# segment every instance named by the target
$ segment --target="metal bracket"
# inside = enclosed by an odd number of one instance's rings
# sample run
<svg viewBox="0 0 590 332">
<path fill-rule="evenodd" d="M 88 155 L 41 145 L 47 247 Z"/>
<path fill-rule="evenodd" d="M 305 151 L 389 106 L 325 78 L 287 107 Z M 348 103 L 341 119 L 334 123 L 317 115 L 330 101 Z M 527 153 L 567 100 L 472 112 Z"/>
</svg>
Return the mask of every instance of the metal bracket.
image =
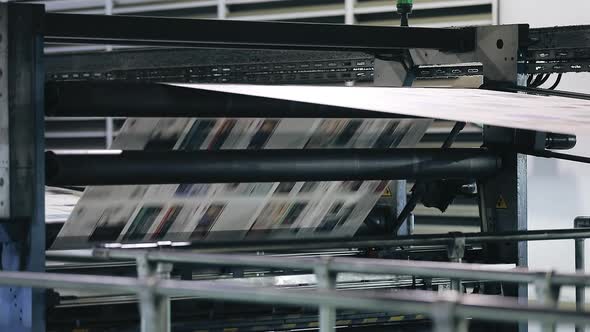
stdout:
<svg viewBox="0 0 590 332">
<path fill-rule="evenodd" d="M 453 233 L 449 234 L 456 237 L 449 244 L 447 248 L 447 252 L 449 260 L 453 262 L 461 262 L 464 256 L 465 248 L 465 237 L 461 237 L 462 233 Z"/>
<path fill-rule="evenodd" d="M 482 63 L 484 75 L 486 81 L 491 81 L 516 84 L 517 79 L 520 35 L 521 31 L 521 25 L 501 25 L 499 26 L 485 26 L 476 28 L 477 37 L 476 38 L 476 50 L 472 52 L 458 53 L 452 53 L 429 49 L 416 49 L 412 51 L 412 57 L 416 65 L 458 64 L 459 63 Z"/>
</svg>

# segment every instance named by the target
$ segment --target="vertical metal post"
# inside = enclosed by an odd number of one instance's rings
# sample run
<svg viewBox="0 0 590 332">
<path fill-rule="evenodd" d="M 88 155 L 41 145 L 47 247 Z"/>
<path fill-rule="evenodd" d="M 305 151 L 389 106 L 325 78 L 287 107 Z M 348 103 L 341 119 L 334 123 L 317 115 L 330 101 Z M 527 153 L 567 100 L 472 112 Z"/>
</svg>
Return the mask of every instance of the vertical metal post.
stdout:
<svg viewBox="0 0 590 332">
<path fill-rule="evenodd" d="M 170 301 L 168 297 L 156 294 L 153 288 L 157 286 L 158 279 L 169 279 L 172 268 L 172 264 L 168 263 L 158 263 L 154 265 L 145 256 L 136 259 L 138 277 L 147 283 L 148 287 L 144 291 L 139 294 L 140 316 L 140 324 L 141 332 L 171 332 L 171 326 Z"/>
<path fill-rule="evenodd" d="M 455 310 L 455 305 L 457 298 L 460 295 L 456 294 L 449 294 L 449 300 L 440 302 L 434 305 L 431 316 L 433 321 L 433 332 L 468 332 L 468 321 L 465 319 L 457 317 Z"/>
<path fill-rule="evenodd" d="M 465 242 L 465 237 L 457 237 L 448 245 L 447 250 L 448 257 L 451 262 L 461 263 L 464 256 Z M 458 292 L 462 292 L 461 283 L 461 279 L 452 279 L 450 282 L 451 290 Z"/>
<path fill-rule="evenodd" d="M 335 289 L 337 274 L 329 270 L 329 261 L 327 260 L 325 264 L 322 264 L 315 267 L 315 277 L 316 275 L 318 289 L 329 289 Z M 336 311 L 334 307 L 326 305 L 321 305 L 319 308 L 319 322 L 320 332 L 334 332 L 336 323 Z"/>
<path fill-rule="evenodd" d="M 585 258 L 584 254 L 585 246 L 584 239 L 575 239 L 575 267 L 577 272 L 583 272 L 585 268 Z M 576 286 L 575 296 L 576 300 L 576 310 L 580 312 L 585 311 L 585 286 Z M 582 332 L 585 330 L 584 326 L 576 325 L 575 330 L 577 332 Z"/>
<path fill-rule="evenodd" d="M 535 284 L 535 288 L 539 301 L 543 304 L 547 306 L 556 308 L 558 303 L 559 295 L 560 291 L 560 287 L 552 284 L 553 271 L 546 274 L 545 279 L 539 279 Z M 542 323 L 542 332 L 556 332 L 556 323 Z"/>
<path fill-rule="evenodd" d="M 499 0 L 492 0 L 492 24 L 494 25 L 498 25 L 500 24 L 499 11 Z"/>
<path fill-rule="evenodd" d="M 352 25 L 356 23 L 355 21 L 355 17 L 354 10 L 356 4 L 356 0 L 344 0 L 345 14 L 345 24 Z"/>
<path fill-rule="evenodd" d="M 480 196 L 480 211 L 482 211 L 482 229 L 492 232 L 527 230 L 527 156 L 507 151 L 503 151 L 503 166 L 501 171 L 495 176 L 478 183 L 478 192 Z M 517 243 L 511 242 L 485 244 L 484 249 L 484 258 L 486 264 L 516 264 L 521 267 L 527 267 L 527 241 Z M 484 294 L 498 294 L 502 293 L 507 296 L 517 297 L 526 304 L 528 296 L 528 285 L 517 285 L 494 283 L 484 285 Z M 484 144 L 490 148 L 494 148 L 494 142 L 513 135 L 512 130 L 504 128 L 484 126 Z M 528 322 L 518 324 L 502 324 L 502 331 L 513 331 L 526 332 L 528 328 Z"/>
<path fill-rule="evenodd" d="M 112 116 L 105 119 L 105 148 L 110 149 L 112 145 L 113 141 L 113 131 L 114 125 Z M 114 4 L 113 0 L 105 0 L 105 15 L 113 15 L 113 8 Z M 106 51 L 109 52 L 113 49 L 112 45 L 106 45 Z"/>
<path fill-rule="evenodd" d="M 9 157 L 1 175 L 0 205 L 3 209 L 3 217 L 0 223 L 0 240 L 2 256 L 1 270 L 43 272 L 45 267 L 44 172 L 44 76 L 42 63 L 43 41 L 41 32 L 44 12 L 43 6 L 7 3 L 1 3 L 0 8 L 0 117 L 2 123 L 0 130 L 0 149 L 5 157 Z M 0 331 L 45 331 L 45 290 L 14 286 L 12 287 L 0 287 Z"/>
<path fill-rule="evenodd" d="M 162 332 L 171 332 L 171 305 L 170 298 L 166 296 L 159 295 L 159 312 L 158 316 L 161 319 L 160 324 L 162 328 Z M 159 279 L 170 279 L 173 266 L 171 263 L 165 263 L 159 262 L 156 267 L 156 273 Z"/>
<path fill-rule="evenodd" d="M 5 219 L 10 219 L 10 137 L 9 132 L 10 128 L 9 113 L 8 88 L 8 74 L 0 75 L 0 218 Z M 0 70 L 6 74 L 8 65 L 8 49 L 7 34 L 8 30 L 7 9 L 7 5 L 0 6 Z"/>
<path fill-rule="evenodd" d="M 583 273 L 585 270 L 585 239 L 575 239 L 575 268 L 577 272 Z M 576 310 L 580 312 L 585 312 L 585 286 L 576 286 L 576 291 L 575 295 L 576 303 Z M 577 217 L 574 221 L 574 228 L 578 229 L 581 228 L 586 228 L 590 227 L 590 217 Z M 583 332 L 585 329 L 585 327 L 581 325 L 576 325 L 575 330 L 577 332 Z"/>
<path fill-rule="evenodd" d="M 395 217 L 394 219 L 395 221 L 405 206 L 407 201 L 407 181 L 403 180 L 393 181 L 391 185 L 396 209 L 394 215 Z M 398 236 L 412 235 L 414 226 L 413 221 L 414 221 L 412 213 L 406 219 L 400 226 L 397 232 Z"/>
<path fill-rule="evenodd" d="M 217 19 L 225 19 L 227 18 L 228 10 L 226 2 L 226 0 L 218 0 L 217 9 Z"/>
</svg>

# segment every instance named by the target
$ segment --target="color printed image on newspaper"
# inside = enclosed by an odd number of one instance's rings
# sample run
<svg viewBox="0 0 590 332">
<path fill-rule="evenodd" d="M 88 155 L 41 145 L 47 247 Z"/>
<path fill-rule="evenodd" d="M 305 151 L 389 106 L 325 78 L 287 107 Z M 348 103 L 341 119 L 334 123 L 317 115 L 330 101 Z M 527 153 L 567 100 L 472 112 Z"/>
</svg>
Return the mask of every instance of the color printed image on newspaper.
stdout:
<svg viewBox="0 0 590 332">
<path fill-rule="evenodd" d="M 87 188 L 54 242 L 52 249 L 86 248 L 101 243 L 171 241 L 199 241 L 296 238 L 326 236 L 341 237 L 354 236 L 390 181 L 339 181 L 333 182 L 229 183 L 223 184 L 197 184 L 109 186 L 92 186 Z M 191 151 L 205 149 L 311 149 L 334 148 L 394 148 L 415 147 L 433 121 L 428 119 L 326 119 L 164 118 L 131 118 L 126 120 L 113 145 L 113 149 L 130 150 L 164 150 L 177 149 Z"/>
</svg>

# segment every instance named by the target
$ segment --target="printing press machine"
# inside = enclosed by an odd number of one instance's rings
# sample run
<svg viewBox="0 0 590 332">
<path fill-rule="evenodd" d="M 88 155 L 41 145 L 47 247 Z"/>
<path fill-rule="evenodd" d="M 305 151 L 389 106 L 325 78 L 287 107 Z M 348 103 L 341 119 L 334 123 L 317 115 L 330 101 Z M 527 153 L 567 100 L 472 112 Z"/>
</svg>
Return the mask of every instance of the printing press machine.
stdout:
<svg viewBox="0 0 590 332">
<path fill-rule="evenodd" d="M 560 80 L 563 73 L 590 71 L 590 26 L 531 29 L 526 25 L 488 26 L 444 29 L 400 27 L 382 27 L 201 20 L 45 13 L 42 5 L 0 4 L 0 129 L 0 208 L 3 270 L 110 276 L 136 276 L 137 261 L 133 258 L 108 254 L 110 249 L 97 242 L 96 257 L 47 250 L 61 226 L 45 223 L 44 202 L 45 184 L 77 191 L 88 185 L 179 183 L 179 177 L 188 182 L 254 182 L 288 180 L 312 180 L 391 179 L 413 181 L 413 189 L 408 198 L 404 181 L 390 189 L 391 195 L 380 200 L 355 238 L 281 241 L 270 240 L 175 243 L 124 243 L 129 248 L 153 248 L 190 253 L 248 252 L 277 258 L 346 257 L 456 262 L 527 266 L 526 240 L 587 238 L 586 230 L 526 231 L 526 154 L 588 162 L 583 158 L 552 151 L 570 149 L 575 145 L 575 136 L 518 129 L 483 126 L 480 149 L 452 149 L 452 144 L 466 124 L 457 122 L 440 149 L 409 149 L 405 151 L 331 151 L 322 156 L 302 150 L 290 157 L 309 161 L 307 168 L 294 170 L 284 152 L 231 153 L 226 164 L 218 162 L 221 154 L 205 151 L 199 160 L 168 151 L 139 152 L 134 155 L 63 155 L 45 151 L 44 124 L 46 117 L 276 117 L 373 118 L 393 115 L 282 100 L 185 89 L 158 84 L 163 82 L 184 83 L 304 84 L 406 87 L 479 85 L 490 90 L 590 99 L 587 95 L 537 88 L 552 75 Z M 107 294 L 62 290 L 58 287 L 45 291 L 26 285 L 0 288 L 0 326 L 12 331 L 138 331 L 138 296 L 114 292 Z M 172 331 L 251 331 L 315 329 L 322 325 L 316 311 L 302 306 L 283 307 L 270 304 L 239 304 L 222 300 L 206 300 L 188 296 L 172 296 Z M 475 278 L 458 281 L 451 277 L 341 274 L 336 288 L 350 292 L 374 289 L 389 293 L 399 289 L 451 289 L 474 293 L 527 298 L 527 287 Z M 319 283 L 312 274 L 297 268 L 242 267 L 237 264 L 213 267 L 207 264 L 175 263 L 174 268 L 158 272 L 172 279 L 230 281 L 236 284 L 307 290 Z M 430 235 L 412 235 L 412 210 L 419 203 L 444 210 L 459 196 L 478 201 L 482 233 Z M 340 328 L 353 331 L 430 330 L 433 321 L 422 312 L 408 312 L 339 310 L 335 319 Z M 107 52 L 43 55 L 44 43 L 106 44 L 132 46 Z M 478 331 L 527 330 L 523 324 L 499 324 L 473 320 L 471 328 Z M 275 166 L 270 174 L 232 167 L 234 162 L 254 159 L 262 167 L 271 162 Z M 343 161 L 334 168 L 325 168 L 330 157 Z M 377 162 L 387 165 L 388 176 L 371 164 Z"/>
</svg>

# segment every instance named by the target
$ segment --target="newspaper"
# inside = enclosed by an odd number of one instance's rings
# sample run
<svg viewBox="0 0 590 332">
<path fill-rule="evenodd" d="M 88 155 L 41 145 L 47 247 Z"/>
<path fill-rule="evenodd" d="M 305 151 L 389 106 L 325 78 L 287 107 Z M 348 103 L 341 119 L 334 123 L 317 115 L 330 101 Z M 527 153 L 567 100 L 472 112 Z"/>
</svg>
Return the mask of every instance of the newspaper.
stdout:
<svg viewBox="0 0 590 332">
<path fill-rule="evenodd" d="M 234 183 L 218 184 L 203 184 L 193 183 L 162 185 L 93 186 L 86 189 L 53 244 L 52 249 L 68 249 L 89 247 L 101 243 L 175 241 L 191 241 L 271 239 L 326 236 L 345 237 L 354 235 L 378 200 L 390 181 L 335 181 L 329 182 Z M 428 119 L 283 119 L 261 118 L 131 118 L 126 120 L 113 145 L 113 149 L 130 150 L 158 150 L 283 149 L 363 148 L 394 148 L 415 147 L 433 121 Z"/>
<path fill-rule="evenodd" d="M 361 86 L 350 87 L 342 86 L 320 86 L 302 85 L 298 86 L 280 85 L 212 84 L 170 84 L 170 85 L 191 89 L 204 90 L 269 98 L 371 111 L 389 114 L 475 123 L 485 125 L 532 130 L 542 132 L 587 135 L 590 125 L 590 100 L 585 100 L 566 97 L 534 95 L 530 94 L 495 91 L 465 87 L 470 86 L 468 81 L 462 88 L 413 88 Z M 451 83 L 448 87 L 459 86 Z"/>
</svg>

